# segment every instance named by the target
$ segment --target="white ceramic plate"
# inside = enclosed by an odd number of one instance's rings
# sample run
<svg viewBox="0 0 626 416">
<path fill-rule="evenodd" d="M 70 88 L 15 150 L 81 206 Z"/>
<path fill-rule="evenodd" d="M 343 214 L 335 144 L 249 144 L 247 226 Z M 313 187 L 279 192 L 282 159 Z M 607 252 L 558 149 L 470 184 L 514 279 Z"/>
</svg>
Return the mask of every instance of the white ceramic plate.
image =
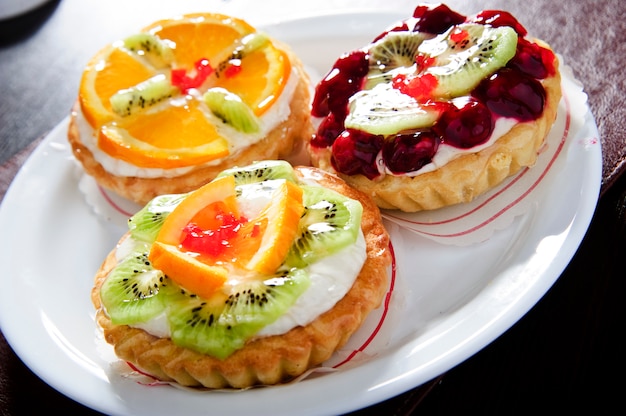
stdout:
<svg viewBox="0 0 626 416">
<path fill-rule="evenodd" d="M 578 135 L 567 143 L 559 156 L 563 163 L 548 173 L 543 182 L 559 192 L 549 192 L 503 230 L 497 231 L 485 242 L 464 247 L 442 245 L 388 223 L 396 256 L 396 285 L 383 328 L 385 344 L 376 346 L 377 354 L 330 373 L 289 385 L 235 392 L 197 392 L 166 386 L 149 387 L 123 378 L 113 370 L 114 355 L 97 330 L 89 294 L 94 273 L 123 231 L 93 214 L 78 188 L 79 176 L 66 141 L 66 120 L 53 130 L 24 165 L 5 196 L 0 212 L 0 263 L 5 271 L 0 276 L 0 324 L 5 337 L 25 364 L 51 386 L 80 403 L 107 414 L 136 415 L 206 414 L 208 410 L 216 414 L 243 415 L 253 412 L 289 415 L 337 414 L 355 410 L 393 397 L 432 379 L 471 356 L 508 329 L 540 299 L 564 270 L 585 234 L 597 203 L 601 174 L 601 153 L 595 121 L 588 112 Z M 363 45 L 400 16 L 381 14 L 353 14 L 312 17 L 268 26 L 266 31 L 290 43 L 316 78 L 325 72 L 340 53 Z"/>
</svg>

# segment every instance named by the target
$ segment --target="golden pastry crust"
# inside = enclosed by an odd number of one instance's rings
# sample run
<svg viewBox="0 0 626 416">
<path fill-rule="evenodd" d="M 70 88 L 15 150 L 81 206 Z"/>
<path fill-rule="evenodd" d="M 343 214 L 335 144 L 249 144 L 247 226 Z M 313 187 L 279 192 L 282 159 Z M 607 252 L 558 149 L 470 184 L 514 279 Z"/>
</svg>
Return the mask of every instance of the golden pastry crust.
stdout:
<svg viewBox="0 0 626 416">
<path fill-rule="evenodd" d="M 492 145 L 476 153 L 466 154 L 433 171 L 412 177 L 387 175 L 371 180 L 362 175 L 353 175 L 337 174 L 352 186 L 372 196 L 381 209 L 397 209 L 407 212 L 413 212 L 435 209 L 455 204 L 468 202 L 498 185 L 503 181 L 523 168 L 533 166 L 554 122 L 561 97 L 561 80 L 558 68 L 558 58 L 555 59 L 556 74 L 541 81 L 546 91 L 546 103 L 542 116 L 535 120 L 516 125 Z M 335 172 L 330 160 L 331 154 L 330 148 L 317 148 L 308 146 L 312 164 L 327 171 Z"/>
<path fill-rule="evenodd" d="M 360 326 L 370 312 L 380 305 L 388 287 L 389 271 L 391 256 L 389 249 L 389 237 L 383 225 L 379 210 L 371 198 L 347 185 L 336 176 L 312 167 L 296 167 L 296 174 L 335 190 L 351 198 L 359 200 L 363 205 L 362 228 L 366 241 L 367 257 L 358 277 L 349 292 L 331 309 L 304 327 L 297 327 L 282 335 L 269 336 L 247 342 L 245 346 L 225 359 L 221 360 L 175 345 L 169 338 L 158 338 L 142 330 L 123 325 L 114 325 L 103 310 L 99 293 L 106 276 L 116 263 L 114 252 L 110 253 L 97 272 L 91 298 L 96 310 L 96 321 L 103 330 L 106 341 L 114 346 L 117 356 L 161 380 L 173 382 L 186 386 L 214 388 L 244 388 L 257 385 L 271 385 L 287 381 L 322 363 L 331 357 L 334 351 L 341 347 Z"/>
<path fill-rule="evenodd" d="M 171 178 L 162 177 L 150 178 L 119 176 L 108 172 L 94 157 L 91 151 L 82 144 L 76 121 L 77 114 L 81 107 L 76 103 L 70 116 L 68 139 L 75 157 L 82 165 L 86 173 L 93 177 L 98 184 L 130 200 L 143 205 L 158 195 L 189 192 L 210 181 L 220 172 L 233 166 L 243 166 L 259 160 L 276 159 L 285 159 L 297 153 L 302 147 L 313 131 L 310 115 L 310 83 L 301 61 L 284 46 L 274 42 L 280 47 L 288 52 L 293 67 L 300 78 L 290 103 L 290 116 L 273 129 L 266 137 L 234 154 L 224 158 L 218 164 L 196 168 L 185 174 Z"/>
</svg>

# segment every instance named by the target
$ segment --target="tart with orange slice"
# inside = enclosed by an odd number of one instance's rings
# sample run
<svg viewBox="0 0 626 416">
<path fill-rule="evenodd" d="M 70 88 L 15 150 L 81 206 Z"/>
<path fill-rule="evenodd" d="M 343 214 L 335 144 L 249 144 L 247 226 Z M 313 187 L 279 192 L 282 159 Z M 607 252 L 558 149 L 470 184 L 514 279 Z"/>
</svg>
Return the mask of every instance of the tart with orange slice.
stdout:
<svg viewBox="0 0 626 416">
<path fill-rule="evenodd" d="M 293 167 L 286 161 L 271 160 L 225 170 L 214 179 L 191 193 L 163 195 L 155 198 L 129 219 L 129 230 L 107 257 L 96 275 L 92 298 L 97 311 L 96 319 L 108 343 L 112 344 L 118 357 L 158 379 L 183 385 L 213 388 L 242 388 L 286 382 L 323 363 L 356 332 L 369 313 L 379 306 L 387 289 L 390 263 L 389 237 L 383 226 L 379 210 L 370 197 L 348 186 L 338 177 L 312 167 Z"/>
<path fill-rule="evenodd" d="M 283 44 L 258 31 L 243 20 L 219 14 L 204 13 L 186 15 L 153 23 L 139 32 L 104 47 L 86 65 L 80 83 L 77 102 L 71 114 L 68 136 L 75 156 L 100 185 L 136 202 L 145 203 L 159 194 L 188 192 L 211 180 L 221 171 L 231 166 L 248 164 L 256 160 L 286 158 L 298 151 L 311 129 L 310 117 L 307 110 L 309 99 L 308 78 L 298 58 Z"/>
</svg>

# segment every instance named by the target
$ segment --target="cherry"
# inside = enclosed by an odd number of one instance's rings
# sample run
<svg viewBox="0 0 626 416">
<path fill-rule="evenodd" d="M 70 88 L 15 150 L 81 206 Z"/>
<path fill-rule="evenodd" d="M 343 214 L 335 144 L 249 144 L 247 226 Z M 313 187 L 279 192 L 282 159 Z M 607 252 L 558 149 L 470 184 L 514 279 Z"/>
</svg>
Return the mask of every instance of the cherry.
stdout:
<svg viewBox="0 0 626 416">
<path fill-rule="evenodd" d="M 516 54 L 506 66 L 517 69 L 537 79 L 543 79 L 554 74 L 556 70 L 554 64 L 555 57 L 553 52 L 549 49 L 542 47 L 535 43 L 530 42 L 526 39 L 520 38 L 518 41 Z"/>
<path fill-rule="evenodd" d="M 520 121 L 527 121 L 536 119 L 542 114 L 546 97 L 544 88 L 538 80 L 517 70 L 508 68 L 503 68 L 490 77 L 482 81 L 471 94 L 484 103 L 494 113 L 506 117 L 512 117 Z"/>
<path fill-rule="evenodd" d="M 413 17 L 418 19 L 415 24 L 414 31 L 427 32 L 427 33 L 438 34 L 442 33 L 452 26 L 462 23 L 466 20 L 466 17 L 458 13 L 453 11 L 447 6 L 443 4 L 424 4 L 416 7 L 413 14 Z"/>
<path fill-rule="evenodd" d="M 324 148 L 332 145 L 335 140 L 344 129 L 344 124 L 345 116 L 338 116 L 334 113 L 330 112 L 320 124 L 317 130 L 316 134 L 314 134 L 311 140 L 311 145 L 315 147 Z"/>
<path fill-rule="evenodd" d="M 517 19 L 508 12 L 500 10 L 484 10 L 468 18 L 467 21 L 471 23 L 477 23 L 494 27 L 508 26 L 511 27 L 522 37 L 527 34 L 527 30 L 521 25 Z"/>
<path fill-rule="evenodd" d="M 374 135 L 360 131 L 351 129 L 347 129 L 337 137 L 332 146 L 332 153 L 331 162 L 334 168 L 339 172 L 348 175 L 362 174 L 369 179 L 373 179 L 380 175 L 376 163 L 377 156 L 383 145 L 383 137 L 379 135 Z"/>
<path fill-rule="evenodd" d="M 429 163 L 436 152 L 440 142 L 439 138 L 431 131 L 417 131 L 412 133 L 400 134 L 391 139 L 385 140 L 382 150 L 383 160 L 388 169 L 394 173 L 403 173 L 415 171 Z"/>
<path fill-rule="evenodd" d="M 482 103 L 475 99 L 467 97 L 463 97 L 452 100 L 452 103 L 432 128 L 441 138 L 444 143 L 460 148 L 470 148 L 474 146 L 479 145 L 487 141 L 491 135 L 494 125 L 494 121 L 491 111 Z"/>
<path fill-rule="evenodd" d="M 346 114 L 348 99 L 360 89 L 363 78 L 367 75 L 369 68 L 369 58 L 365 51 L 357 50 L 339 57 L 327 75 L 317 85 L 314 98 L 312 105 L 312 115 L 316 117 L 323 117 L 332 112 L 339 114 Z"/>
</svg>

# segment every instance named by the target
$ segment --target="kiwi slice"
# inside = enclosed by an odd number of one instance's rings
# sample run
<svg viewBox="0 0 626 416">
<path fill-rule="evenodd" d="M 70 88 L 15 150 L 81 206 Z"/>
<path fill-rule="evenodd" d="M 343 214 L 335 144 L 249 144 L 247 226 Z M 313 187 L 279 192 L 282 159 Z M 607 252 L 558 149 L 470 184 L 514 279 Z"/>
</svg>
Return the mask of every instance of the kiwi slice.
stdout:
<svg viewBox="0 0 626 416">
<path fill-rule="evenodd" d="M 293 267 L 304 267 L 328 255 L 333 254 L 356 241 L 360 228 L 362 213 L 362 205 L 358 202 L 334 191 L 323 187 L 311 185 L 303 185 L 303 202 L 305 210 L 299 224 L 299 231 L 284 263 Z"/>
<path fill-rule="evenodd" d="M 178 88 L 172 85 L 170 79 L 164 74 L 159 74 L 130 88 L 121 90 L 110 97 L 110 103 L 113 111 L 117 114 L 123 117 L 129 116 L 141 110 L 152 106 L 166 99 L 171 97 L 178 92 Z"/>
<path fill-rule="evenodd" d="M 346 118 L 344 124 L 346 128 L 353 128 L 373 134 L 386 136 L 396 134 L 400 131 L 431 127 L 440 115 L 440 107 L 423 105 L 413 98 L 401 92 L 389 83 L 380 83 L 370 90 L 361 90 L 351 98 L 349 105 L 349 113 Z"/>
<path fill-rule="evenodd" d="M 129 36 L 123 40 L 124 47 L 130 51 L 145 58 L 156 68 L 167 68 L 174 58 L 173 49 L 176 46 L 171 42 L 164 40 L 153 34 L 149 33 L 140 33 Z"/>
<path fill-rule="evenodd" d="M 169 290 L 168 300 L 170 308 L 168 318 L 173 342 L 180 346 L 189 348 L 221 359 L 225 358 L 244 345 L 247 340 L 265 326 L 273 322 L 285 312 L 307 288 L 310 282 L 308 274 L 302 269 L 285 269 L 272 276 L 257 280 L 246 280 L 228 289 L 228 293 L 214 296 L 210 299 L 204 299 L 180 289 L 176 291 Z"/>
<path fill-rule="evenodd" d="M 240 44 L 237 46 L 235 48 L 231 54 L 230 59 L 241 59 L 247 55 L 262 48 L 266 46 L 270 41 L 269 37 L 265 33 L 256 32 L 245 36 L 240 40 Z"/>
<path fill-rule="evenodd" d="M 227 124 L 244 133 L 256 133 L 260 129 L 258 120 L 248 105 L 242 101 L 238 95 L 220 87 L 215 87 L 208 90 L 203 97 L 205 102 L 213 114 Z"/>
<path fill-rule="evenodd" d="M 415 56 L 421 43 L 425 40 L 434 37 L 431 35 L 418 32 L 399 31 L 394 32 L 390 32 L 385 36 L 377 41 L 368 49 L 369 61 L 369 70 L 366 78 L 365 89 L 371 89 L 376 85 L 383 82 L 390 82 L 396 74 L 408 74 L 415 71 Z"/>
<path fill-rule="evenodd" d="M 128 220 L 128 225 L 131 236 L 137 240 L 145 241 L 150 243 L 154 241 L 165 219 L 186 196 L 188 194 L 178 194 L 174 195 L 167 195 L 157 196 L 132 216 Z"/>
<path fill-rule="evenodd" d="M 451 98 L 467 94 L 472 90 L 484 79 L 506 64 L 515 55 L 518 37 L 514 29 L 507 26 L 495 27 L 479 24 L 461 24 L 451 28 L 446 32 L 432 39 L 424 41 L 418 48 L 418 52 L 435 59 L 434 63 L 422 72 L 433 74 L 438 80 L 437 86 L 433 92 L 434 97 Z"/>
<path fill-rule="evenodd" d="M 292 167 L 287 161 L 281 160 L 266 160 L 253 163 L 243 167 L 235 167 L 227 169 L 218 174 L 217 178 L 225 176 L 234 176 L 236 185 L 241 185 L 260 182 L 275 179 L 285 179 L 296 183 L 296 178 Z"/>
<path fill-rule="evenodd" d="M 164 301 L 165 295 L 161 289 L 168 284 L 168 280 L 160 270 L 154 269 L 148 259 L 149 245 L 141 242 L 134 248 L 130 254 L 117 264 L 109 274 L 101 288 L 100 294 L 102 302 L 112 322 L 117 325 L 133 324 L 147 321 L 156 316 L 164 310 Z"/>
</svg>

